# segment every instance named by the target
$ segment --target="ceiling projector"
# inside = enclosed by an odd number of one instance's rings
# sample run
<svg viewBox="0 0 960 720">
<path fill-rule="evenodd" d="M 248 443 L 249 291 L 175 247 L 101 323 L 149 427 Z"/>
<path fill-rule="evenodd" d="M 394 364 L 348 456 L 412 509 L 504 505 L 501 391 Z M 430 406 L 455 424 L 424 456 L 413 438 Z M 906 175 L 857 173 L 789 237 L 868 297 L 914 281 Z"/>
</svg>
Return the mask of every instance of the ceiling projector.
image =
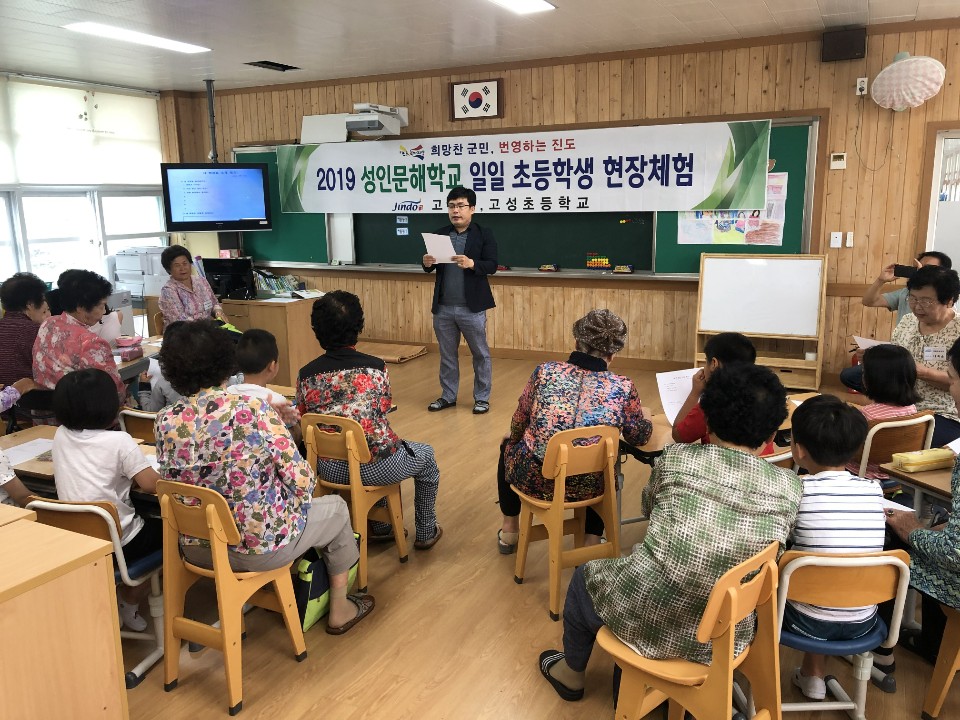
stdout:
<svg viewBox="0 0 960 720">
<path fill-rule="evenodd" d="M 404 107 L 394 107 L 368 103 L 356 103 L 353 107 L 353 113 L 345 117 L 346 129 L 365 136 L 399 135 L 401 128 L 408 126 L 408 109 Z"/>
</svg>

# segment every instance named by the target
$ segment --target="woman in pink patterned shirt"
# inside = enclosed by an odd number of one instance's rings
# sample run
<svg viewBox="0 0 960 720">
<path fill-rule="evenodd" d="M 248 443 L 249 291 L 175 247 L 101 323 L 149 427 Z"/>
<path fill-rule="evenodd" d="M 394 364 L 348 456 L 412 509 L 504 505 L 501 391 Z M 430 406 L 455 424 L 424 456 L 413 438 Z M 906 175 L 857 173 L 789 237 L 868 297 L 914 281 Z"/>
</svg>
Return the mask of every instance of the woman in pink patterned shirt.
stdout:
<svg viewBox="0 0 960 720">
<path fill-rule="evenodd" d="M 918 397 L 915 389 L 917 377 L 916 364 L 910 352 L 904 348 L 894 344 L 882 344 L 870 348 L 865 351 L 862 362 L 864 391 L 873 403 L 859 408 L 868 421 L 893 419 L 915 414 Z M 878 463 L 870 463 L 862 476 L 868 479 L 886 479 L 889 477 L 879 467 Z M 860 458 L 858 454 L 847 466 L 847 470 L 855 474 L 859 473 Z"/>
<path fill-rule="evenodd" d="M 58 381 L 68 372 L 86 368 L 96 368 L 106 371 L 114 381 L 122 406 L 127 396 L 127 389 L 118 372 L 109 343 L 90 331 L 90 327 L 98 323 L 105 314 L 107 299 L 112 291 L 112 286 L 105 278 L 89 270 L 67 270 L 58 279 L 59 297 L 64 310 L 62 314 L 50 317 L 41 325 L 33 346 L 33 373 L 35 382 L 42 388 L 54 389 Z"/>
<path fill-rule="evenodd" d="M 222 320 L 222 310 L 208 282 L 202 277 L 193 275 L 193 260 L 188 250 L 181 245 L 172 245 L 161 253 L 161 263 L 165 270 L 170 274 L 170 278 L 161 290 L 159 305 L 166 326 L 176 321 L 191 321 L 215 317 Z"/>
</svg>

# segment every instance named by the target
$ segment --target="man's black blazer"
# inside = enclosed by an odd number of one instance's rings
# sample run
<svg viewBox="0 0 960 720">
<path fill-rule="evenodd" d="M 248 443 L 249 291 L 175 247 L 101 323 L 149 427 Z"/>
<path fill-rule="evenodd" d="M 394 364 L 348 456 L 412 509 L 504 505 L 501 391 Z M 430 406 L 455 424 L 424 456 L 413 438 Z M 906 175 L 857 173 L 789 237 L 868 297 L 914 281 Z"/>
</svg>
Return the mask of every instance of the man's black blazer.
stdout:
<svg viewBox="0 0 960 720">
<path fill-rule="evenodd" d="M 467 306 L 471 312 L 479 312 L 494 308 L 495 304 L 487 277 L 496 273 L 497 267 L 497 245 L 491 230 L 472 222 L 468 229 L 468 234 L 463 254 L 475 262 L 474 268 L 464 269 L 464 288 Z M 443 274 L 438 272 L 435 283 L 432 312 L 436 313 L 438 308 Z M 452 225 L 448 225 L 435 231 L 436 234 L 449 235 L 454 229 Z M 433 272 L 437 267 L 437 263 L 428 268 L 424 266 L 425 272 Z"/>
</svg>

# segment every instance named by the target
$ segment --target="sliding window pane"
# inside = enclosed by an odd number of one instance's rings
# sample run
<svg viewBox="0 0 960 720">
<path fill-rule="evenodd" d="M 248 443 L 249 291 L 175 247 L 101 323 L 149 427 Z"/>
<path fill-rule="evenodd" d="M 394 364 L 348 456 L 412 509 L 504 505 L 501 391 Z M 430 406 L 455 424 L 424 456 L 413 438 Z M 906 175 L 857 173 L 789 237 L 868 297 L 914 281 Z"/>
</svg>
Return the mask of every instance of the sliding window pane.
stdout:
<svg viewBox="0 0 960 720">
<path fill-rule="evenodd" d="M 88 269 L 103 274 L 104 267 L 97 238 L 95 217 L 92 203 L 86 195 L 37 196 L 23 196 L 22 204 L 26 229 L 27 248 L 32 271 L 47 281 L 55 283 L 61 272 L 73 268 Z"/>
<path fill-rule="evenodd" d="M 18 271 L 18 267 L 12 221 L 11 206 L 9 196 L 0 194 L 0 282 Z"/>
<path fill-rule="evenodd" d="M 164 223 L 159 195 L 149 195 L 135 196 L 131 195 L 119 196 L 100 195 L 105 235 L 109 237 L 150 233 L 161 233 L 165 231 Z"/>
</svg>

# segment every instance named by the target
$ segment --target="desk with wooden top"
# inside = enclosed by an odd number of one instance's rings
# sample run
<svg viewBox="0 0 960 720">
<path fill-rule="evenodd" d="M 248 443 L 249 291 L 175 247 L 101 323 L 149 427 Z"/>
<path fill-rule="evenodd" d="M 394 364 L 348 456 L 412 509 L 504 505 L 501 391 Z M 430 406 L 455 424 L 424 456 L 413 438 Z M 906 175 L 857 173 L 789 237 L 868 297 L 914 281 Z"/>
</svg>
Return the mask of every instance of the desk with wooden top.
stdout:
<svg viewBox="0 0 960 720">
<path fill-rule="evenodd" d="M 275 381 L 276 385 L 294 386 L 301 367 L 324 353 L 314 335 L 311 324 L 311 315 L 314 299 L 298 299 L 276 298 L 263 300 L 223 300 L 221 304 L 225 316 L 230 323 L 242 331 L 254 328 L 266 329 L 276 337 L 279 351 L 279 371 Z"/>
<path fill-rule="evenodd" d="M 124 382 L 128 382 L 134 379 L 149 367 L 149 358 L 157 354 L 160 350 L 160 346 L 144 342 L 141 346 L 143 350 L 143 356 L 128 361 L 124 361 L 117 364 L 118 373 Z"/>
<path fill-rule="evenodd" d="M 35 458 L 16 464 L 13 469 L 16 475 L 29 490 L 45 497 L 56 497 L 56 491 L 52 460 Z M 57 429 L 55 426 L 34 426 L 23 430 L 0 437 L 0 449 L 6 450 L 33 440 L 42 439 L 53 440 Z M 158 499 L 155 494 L 146 492 L 135 486 L 131 489 L 131 501 L 138 514 L 156 517 L 159 513 Z M 143 444 L 139 446 L 145 455 L 156 454 L 155 445 Z"/>
<path fill-rule="evenodd" d="M 0 702 L 3 717 L 127 719 L 128 711 L 110 542 L 34 522 L 17 521 L 0 527 L 0 609 Z"/>
<path fill-rule="evenodd" d="M 929 494 L 951 502 L 952 496 L 951 483 L 953 468 L 947 468 L 910 473 L 897 468 L 894 463 L 884 463 L 879 466 L 892 477 L 899 479 L 902 483 L 915 490 L 914 507 L 915 511 L 919 517 L 923 507 L 923 494 Z"/>
<path fill-rule="evenodd" d="M 0 504 L 0 527 L 19 521 L 35 521 L 37 516 L 35 511 L 12 505 Z"/>
</svg>

